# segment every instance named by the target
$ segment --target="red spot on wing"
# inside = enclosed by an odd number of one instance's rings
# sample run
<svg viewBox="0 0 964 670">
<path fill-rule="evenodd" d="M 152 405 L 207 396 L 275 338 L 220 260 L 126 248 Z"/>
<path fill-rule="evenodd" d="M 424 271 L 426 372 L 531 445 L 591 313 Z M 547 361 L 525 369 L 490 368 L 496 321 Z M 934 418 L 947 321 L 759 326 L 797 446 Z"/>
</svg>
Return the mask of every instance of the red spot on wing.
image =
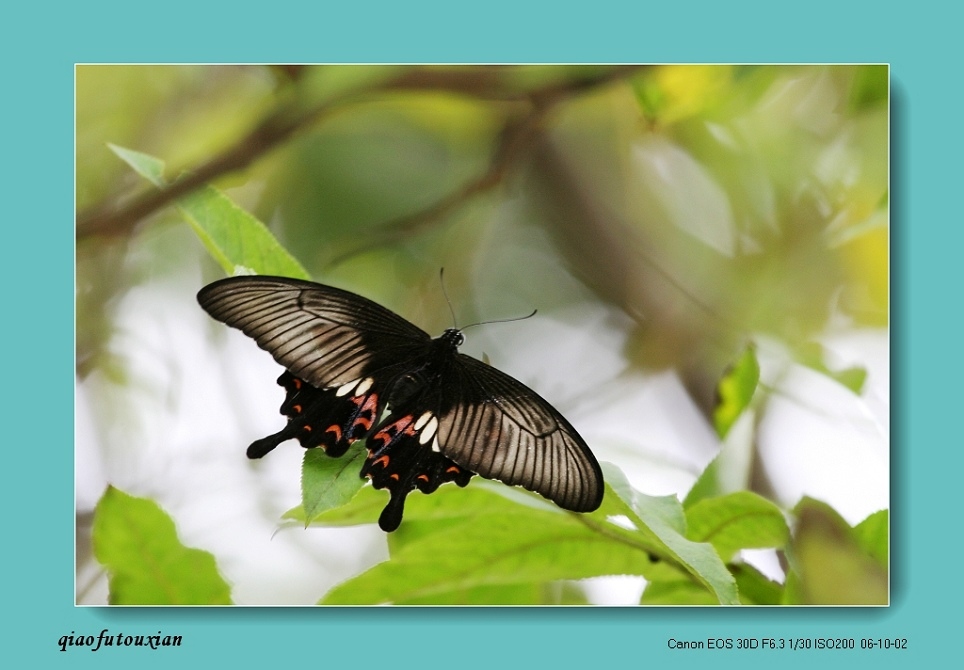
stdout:
<svg viewBox="0 0 964 670">
<path fill-rule="evenodd" d="M 352 428 L 360 426 L 366 431 L 371 430 L 375 417 L 375 413 L 377 409 L 377 394 L 372 393 L 367 396 L 352 397 L 352 402 L 359 406 L 358 414 L 354 420 Z"/>
<path fill-rule="evenodd" d="M 414 418 L 410 414 L 386 426 L 372 437 L 380 441 L 383 448 L 391 443 L 400 434 L 407 436 L 413 436 L 417 434 L 414 428 Z"/>
</svg>

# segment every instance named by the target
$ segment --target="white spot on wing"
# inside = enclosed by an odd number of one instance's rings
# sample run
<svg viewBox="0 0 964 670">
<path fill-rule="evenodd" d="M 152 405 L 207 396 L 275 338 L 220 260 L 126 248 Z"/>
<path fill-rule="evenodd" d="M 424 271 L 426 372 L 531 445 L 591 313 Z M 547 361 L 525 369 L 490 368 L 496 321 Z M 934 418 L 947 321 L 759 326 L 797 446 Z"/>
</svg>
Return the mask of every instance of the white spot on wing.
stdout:
<svg viewBox="0 0 964 670">
<path fill-rule="evenodd" d="M 337 389 L 336 394 L 337 397 L 341 397 L 347 395 L 358 384 L 359 380 L 358 379 L 348 382 Z"/>
<path fill-rule="evenodd" d="M 428 421 L 426 426 L 419 436 L 419 443 L 423 445 L 425 444 L 434 437 L 438 427 L 438 421 L 433 415 L 429 421 Z M 438 444 L 437 438 L 432 447 L 434 451 L 440 451 L 436 447 Z"/>
<path fill-rule="evenodd" d="M 429 411 L 425 411 L 419 418 L 416 422 L 414 426 L 414 430 L 420 430 L 432 417 L 432 413 Z"/>
<path fill-rule="evenodd" d="M 354 395 L 358 396 L 362 395 L 368 391 L 374 383 L 374 379 L 370 378 L 366 378 L 359 383 Z"/>
</svg>

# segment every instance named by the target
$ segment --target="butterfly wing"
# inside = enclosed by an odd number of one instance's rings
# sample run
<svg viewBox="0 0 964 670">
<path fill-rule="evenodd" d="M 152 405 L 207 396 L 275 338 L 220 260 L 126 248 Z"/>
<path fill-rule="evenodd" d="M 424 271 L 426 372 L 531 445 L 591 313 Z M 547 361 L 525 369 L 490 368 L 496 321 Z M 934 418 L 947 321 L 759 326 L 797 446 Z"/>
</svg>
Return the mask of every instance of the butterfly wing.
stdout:
<svg viewBox="0 0 964 670">
<path fill-rule="evenodd" d="M 416 488 L 427 495 L 433 492 L 443 483 L 454 482 L 461 487 L 466 486 L 474 473 L 463 468 L 442 454 L 431 449 L 425 440 L 426 420 L 414 414 L 395 411 L 373 432 L 368 441 L 368 456 L 361 470 L 361 476 L 370 478 L 375 489 L 387 488 L 390 493 L 390 500 L 380 515 L 378 522 L 383 531 L 390 532 L 398 528 L 402 519 L 406 496 Z"/>
<path fill-rule="evenodd" d="M 220 280 L 206 286 L 198 293 L 198 302 L 212 317 L 244 332 L 293 374 L 319 388 L 337 387 L 397 365 L 399 361 L 419 358 L 431 338 L 422 330 L 385 308 L 361 296 L 329 286 L 289 278 L 265 276 L 242 276 Z"/>
<path fill-rule="evenodd" d="M 600 467 L 578 432 L 551 405 L 522 383 L 480 361 L 456 352 L 462 336 L 452 329 L 436 340 L 406 320 L 368 299 L 336 288 L 289 278 L 247 275 L 217 281 L 200 290 L 197 301 L 212 317 L 246 333 L 288 370 L 278 381 L 289 392 L 281 411 L 290 419 L 284 430 L 252 443 L 247 455 L 258 459 L 283 441 L 296 438 L 307 448 L 319 446 L 337 458 L 354 440 L 369 437 L 369 454 L 361 474 L 371 478 L 376 488 L 390 488 L 391 500 L 378 521 L 384 530 L 394 530 L 401 521 L 405 496 L 416 488 L 428 494 L 448 480 L 464 487 L 473 473 L 532 490 L 573 511 L 586 512 L 599 508 L 604 491 Z"/>
<path fill-rule="evenodd" d="M 437 402 L 439 408 L 437 436 L 440 452 L 464 468 L 487 478 L 499 480 L 508 485 L 518 485 L 540 494 L 566 509 L 579 512 L 594 511 L 601 504 L 604 487 L 600 467 L 585 441 L 565 418 L 537 393 L 512 377 L 480 361 L 459 353 L 443 377 Z"/>
<path fill-rule="evenodd" d="M 321 447 L 331 457 L 339 457 L 358 439 L 369 437 L 369 452 L 360 474 L 371 479 L 375 489 L 389 488 L 391 497 L 378 522 L 386 533 L 395 530 L 401 522 L 405 498 L 414 488 L 430 494 L 446 481 L 465 486 L 473 474 L 421 443 L 413 414 L 394 410 L 380 422 L 392 390 L 411 386 L 411 372 L 427 367 L 431 338 L 422 330 L 370 300 L 336 288 L 294 279 L 264 276 L 246 276 L 220 280 L 202 288 L 197 301 L 214 318 L 245 332 L 287 369 L 277 381 L 288 392 L 280 411 L 289 419 L 283 430 L 253 442 L 246 451 L 249 458 L 261 458 L 285 440 L 296 439 L 306 448 Z M 411 398 L 411 389 L 401 395 Z"/>
<path fill-rule="evenodd" d="M 250 458 L 260 458 L 284 441 L 296 438 L 304 448 L 321 448 L 330 456 L 337 458 L 343 455 L 354 441 L 367 437 L 368 453 L 359 476 L 370 478 L 375 489 L 388 489 L 391 498 L 378 519 L 381 529 L 387 532 L 396 531 L 402 519 L 405 499 L 410 492 L 417 489 L 424 493 L 433 493 L 442 483 L 453 482 L 462 487 L 466 486 L 474 473 L 467 471 L 440 453 L 431 450 L 421 438 L 427 420 L 420 421 L 414 414 L 397 411 L 390 412 L 381 422 L 377 422 L 378 393 L 372 388 L 358 394 L 348 393 L 339 397 L 335 389 L 318 389 L 286 371 L 277 380 L 287 393 L 280 412 L 289 418 L 286 426 L 280 431 L 252 443 L 247 452 Z"/>
</svg>

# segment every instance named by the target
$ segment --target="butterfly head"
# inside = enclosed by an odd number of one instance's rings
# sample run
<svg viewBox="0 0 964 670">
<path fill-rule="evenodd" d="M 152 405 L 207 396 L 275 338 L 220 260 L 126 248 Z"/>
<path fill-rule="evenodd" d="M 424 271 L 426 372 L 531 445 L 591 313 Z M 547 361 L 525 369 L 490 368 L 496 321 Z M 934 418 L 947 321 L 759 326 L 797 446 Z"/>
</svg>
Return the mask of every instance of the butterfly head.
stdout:
<svg viewBox="0 0 964 670">
<path fill-rule="evenodd" d="M 464 336 L 461 330 L 454 328 L 447 329 L 436 339 L 449 347 L 453 350 L 455 350 L 464 343 Z"/>
</svg>

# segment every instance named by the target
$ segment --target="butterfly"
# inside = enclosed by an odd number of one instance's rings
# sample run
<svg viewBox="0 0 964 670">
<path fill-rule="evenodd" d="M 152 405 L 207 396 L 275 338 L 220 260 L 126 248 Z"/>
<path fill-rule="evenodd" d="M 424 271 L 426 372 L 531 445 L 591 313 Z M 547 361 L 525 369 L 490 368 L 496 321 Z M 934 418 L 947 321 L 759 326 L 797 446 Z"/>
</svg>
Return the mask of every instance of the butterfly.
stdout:
<svg viewBox="0 0 964 670">
<path fill-rule="evenodd" d="M 465 337 L 459 329 L 446 329 L 437 339 L 391 311 L 366 298 L 338 288 L 290 278 L 266 276 L 240 276 L 215 281 L 200 290 L 197 297 L 202 308 L 215 319 L 244 332 L 286 369 L 277 381 L 287 392 L 280 412 L 289 419 L 281 431 L 251 443 L 246 456 L 259 459 L 286 440 L 297 439 L 304 448 L 320 447 L 331 457 L 343 456 L 353 442 L 364 438 L 368 454 L 359 474 L 377 489 L 387 488 L 391 498 L 377 521 L 384 532 L 394 531 L 401 523 L 406 495 L 416 489 L 429 494 L 448 481 L 464 488 L 474 474 L 531 490 L 573 512 L 591 512 L 601 505 L 604 487 L 600 466 L 582 437 L 556 409 L 529 387 L 484 362 L 457 352 Z"/>
</svg>

